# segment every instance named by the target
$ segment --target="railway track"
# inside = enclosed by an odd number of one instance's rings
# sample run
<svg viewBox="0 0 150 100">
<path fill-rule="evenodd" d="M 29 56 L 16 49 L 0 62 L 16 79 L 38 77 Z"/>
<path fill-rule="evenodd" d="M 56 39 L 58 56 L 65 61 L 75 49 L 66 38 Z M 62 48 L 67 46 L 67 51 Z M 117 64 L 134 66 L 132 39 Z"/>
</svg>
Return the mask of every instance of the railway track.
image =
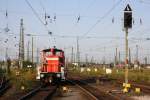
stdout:
<svg viewBox="0 0 150 100">
<path fill-rule="evenodd" d="M 135 88 L 140 88 L 142 93 L 144 93 L 149 94 L 150 92 L 150 86 L 148 85 L 144 85 L 144 83 L 142 84 L 137 83 L 133 82 L 130 81 L 129 83 L 131 84 L 131 88 L 134 92 Z M 106 81 L 110 82 L 108 81 L 114 80 L 116 82 L 116 86 L 117 84 L 121 86 L 122 86 L 124 82 L 122 81 L 124 80 L 111 79 L 102 77 L 102 79 L 100 76 L 99 80 L 105 82 Z M 93 80 L 96 81 L 96 79 Z"/>
<path fill-rule="evenodd" d="M 86 94 L 90 96 L 92 98 L 94 99 L 92 100 L 122 100 L 122 99 L 116 96 L 109 93 L 107 93 L 103 91 L 98 88 L 94 87 L 95 86 L 90 85 L 84 81 L 78 80 L 71 80 L 73 81 L 68 80 L 73 84 L 74 84 L 85 92 L 86 92 Z M 125 98 L 124 100 L 126 100 Z"/>
<path fill-rule="evenodd" d="M 141 91 L 145 93 L 150 93 L 150 86 L 146 85 L 133 82 L 129 82 L 131 85 L 131 87 L 134 91 L 134 88 L 141 88 Z M 100 77 L 99 79 L 98 77 L 99 81 L 105 82 L 109 82 L 114 81 L 117 82 L 115 83 L 122 86 L 124 82 L 116 79 L 113 79 L 104 77 Z M 96 82 L 96 78 L 91 78 L 86 80 L 87 83 L 91 83 L 91 81 L 95 83 Z"/>
<path fill-rule="evenodd" d="M 150 86 L 136 83 L 132 82 L 128 82 L 131 83 L 131 87 L 132 89 L 137 88 L 141 88 L 141 91 L 145 93 L 148 93 L 149 95 L 150 91 Z M 117 81 L 118 84 L 122 84 L 124 82 L 120 81 Z"/>
<path fill-rule="evenodd" d="M 40 86 L 36 88 L 31 91 L 25 95 L 18 99 L 21 100 L 46 100 L 50 99 L 55 92 L 56 92 L 57 86 L 48 86 L 46 87 Z"/>
<path fill-rule="evenodd" d="M 2 80 L 0 84 L 0 98 L 11 86 L 9 82 L 11 80 Z"/>
<path fill-rule="evenodd" d="M 87 96 L 91 98 L 93 100 L 99 100 L 96 96 L 89 91 L 83 87 L 81 85 L 77 84 L 78 83 L 73 80 L 67 80 L 67 82 L 73 85 L 74 85 L 83 91 L 86 95 Z"/>
<path fill-rule="evenodd" d="M 143 91 L 147 92 L 147 90 L 150 94 L 150 86 L 148 85 L 143 84 L 145 83 L 141 84 L 140 82 L 140 84 L 135 82 L 129 81 L 129 83 L 130 83 L 132 88 L 133 88 L 137 87 L 142 89 Z M 105 82 L 114 81 L 117 83 L 115 84 L 123 85 L 124 81 L 123 80 L 113 79 L 105 77 L 99 77 L 99 79 L 98 77 L 99 81 Z M 93 80 L 91 81 L 96 82 L 96 78 L 92 78 L 88 80 Z"/>
<path fill-rule="evenodd" d="M 88 80 L 86 83 L 86 80 L 75 80 L 71 79 L 73 80 L 67 80 L 66 83 L 62 84 L 64 85 L 69 84 L 75 85 L 74 86 L 79 88 L 83 91 L 86 96 L 91 98 L 91 100 L 131 100 L 133 99 L 124 96 L 124 98 L 122 95 L 118 94 L 114 94 L 109 92 L 103 91 L 103 89 L 102 89 L 97 86 L 92 85 L 87 82 L 91 80 Z M 53 96 L 53 94 L 57 93 L 57 90 L 58 86 L 48 86 L 46 87 L 40 86 L 35 89 L 31 91 L 25 95 L 20 98 L 19 100 L 37 100 L 35 99 L 40 100 L 50 100 Z M 136 84 L 136 87 L 142 87 L 142 86 L 149 89 L 150 87 L 142 85 L 140 85 Z"/>
</svg>

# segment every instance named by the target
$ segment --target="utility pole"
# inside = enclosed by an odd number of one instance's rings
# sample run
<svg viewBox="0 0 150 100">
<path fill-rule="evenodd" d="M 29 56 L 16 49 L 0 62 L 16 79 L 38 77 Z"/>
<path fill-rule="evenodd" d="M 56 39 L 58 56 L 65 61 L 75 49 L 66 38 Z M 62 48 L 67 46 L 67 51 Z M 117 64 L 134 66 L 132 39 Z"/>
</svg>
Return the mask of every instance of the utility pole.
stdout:
<svg viewBox="0 0 150 100">
<path fill-rule="evenodd" d="M 115 58 L 115 64 L 116 66 L 118 61 L 118 57 L 117 53 L 118 51 L 116 47 L 116 51 L 115 55 L 116 53 Z"/>
<path fill-rule="evenodd" d="M 138 63 L 138 45 L 136 45 L 136 60 Z"/>
<path fill-rule="evenodd" d="M 6 62 L 5 61 L 6 66 L 6 70 L 7 74 L 11 74 L 10 73 L 11 61 L 9 57 L 8 56 L 8 48 L 6 48 L 6 52 L 5 56 Z"/>
<path fill-rule="evenodd" d="M 147 64 L 147 57 L 145 57 L 144 59 L 145 67 Z"/>
<path fill-rule="evenodd" d="M 73 48 L 72 46 L 71 58 L 71 65 L 73 62 L 74 57 L 73 54 Z"/>
<path fill-rule="evenodd" d="M 76 62 L 76 56 L 75 55 L 77 54 L 73 53 L 73 62 Z"/>
<path fill-rule="evenodd" d="M 67 70 L 68 67 L 68 57 L 66 57 L 66 59 L 65 66 Z"/>
<path fill-rule="evenodd" d="M 126 55 L 125 64 L 126 62 L 125 71 L 125 83 L 128 83 L 128 65 L 129 67 L 128 62 L 128 28 L 126 28 L 125 43 L 126 43 Z"/>
<path fill-rule="evenodd" d="M 33 56 L 34 58 L 33 51 L 33 35 L 32 37 L 32 66 L 34 61 L 33 60 L 34 59 Z"/>
<path fill-rule="evenodd" d="M 23 19 L 21 19 L 20 28 L 20 35 L 19 48 L 19 66 L 22 70 L 23 67 L 24 55 L 24 30 L 23 23 Z"/>
<path fill-rule="evenodd" d="M 104 47 L 104 53 L 103 64 L 105 65 L 106 60 L 105 62 L 106 59 L 105 58 L 105 53 L 106 47 Z"/>
<path fill-rule="evenodd" d="M 6 46 L 5 56 L 5 60 L 9 59 L 8 58 L 8 48 Z"/>
<path fill-rule="evenodd" d="M 119 64 L 121 64 L 121 62 L 120 51 L 119 52 Z"/>
<path fill-rule="evenodd" d="M 129 47 L 129 65 L 131 65 L 131 51 Z"/>
<path fill-rule="evenodd" d="M 88 61 L 88 54 L 85 54 L 85 62 L 87 65 Z"/>
<path fill-rule="evenodd" d="M 30 46 L 30 42 L 28 40 L 27 49 L 27 61 L 30 61 L 29 53 L 30 51 L 29 50 Z"/>
<path fill-rule="evenodd" d="M 126 66 L 125 67 L 125 83 L 128 84 L 128 65 L 129 67 L 128 60 L 129 59 L 128 55 L 129 57 L 128 52 L 128 29 L 131 28 L 132 28 L 132 10 L 129 4 L 128 4 L 124 10 L 124 21 L 125 35 L 125 52 L 126 50 L 125 62 Z"/>
<path fill-rule="evenodd" d="M 80 58 L 79 45 L 79 37 L 77 37 L 77 59 L 78 67 L 80 67 Z"/>
<path fill-rule="evenodd" d="M 5 55 L 5 59 L 6 71 L 8 71 L 7 63 L 8 55 L 8 48 L 6 47 Z"/>
<path fill-rule="evenodd" d="M 39 48 L 37 48 L 37 61 L 36 61 L 38 65 L 39 61 Z"/>
<path fill-rule="evenodd" d="M 93 64 L 94 59 L 92 55 L 91 60 L 91 64 Z"/>
</svg>

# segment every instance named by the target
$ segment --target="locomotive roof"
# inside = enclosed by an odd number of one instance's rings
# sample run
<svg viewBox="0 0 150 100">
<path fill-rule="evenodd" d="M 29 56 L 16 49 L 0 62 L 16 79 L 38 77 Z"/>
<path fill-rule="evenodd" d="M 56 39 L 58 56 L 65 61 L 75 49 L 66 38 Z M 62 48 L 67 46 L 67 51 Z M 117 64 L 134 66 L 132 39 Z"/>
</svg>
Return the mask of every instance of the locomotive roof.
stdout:
<svg viewBox="0 0 150 100">
<path fill-rule="evenodd" d="M 50 48 L 48 49 L 41 50 L 44 52 L 50 52 L 52 50 L 50 49 L 55 49 L 53 50 L 57 52 L 57 51 L 59 52 L 63 52 L 63 50 L 55 48 Z"/>
</svg>

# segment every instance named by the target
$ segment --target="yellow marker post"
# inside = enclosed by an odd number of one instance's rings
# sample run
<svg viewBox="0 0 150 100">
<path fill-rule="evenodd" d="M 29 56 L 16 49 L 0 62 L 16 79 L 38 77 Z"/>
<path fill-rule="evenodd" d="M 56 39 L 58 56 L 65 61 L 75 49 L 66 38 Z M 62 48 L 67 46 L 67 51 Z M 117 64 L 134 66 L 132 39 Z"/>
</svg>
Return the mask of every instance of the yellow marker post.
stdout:
<svg viewBox="0 0 150 100">
<path fill-rule="evenodd" d="M 123 83 L 123 87 L 127 86 L 126 85 L 126 83 Z"/>
<path fill-rule="evenodd" d="M 123 90 L 123 93 L 127 93 L 128 92 L 128 88 L 125 87 Z"/>
<path fill-rule="evenodd" d="M 127 83 L 123 83 L 123 88 L 124 86 L 123 93 L 125 93 L 129 92 L 130 88 L 131 88 L 131 84 Z"/>
<path fill-rule="evenodd" d="M 127 89 L 128 88 L 131 88 L 131 84 L 127 83 L 129 84 L 126 84 Z"/>
<path fill-rule="evenodd" d="M 139 88 L 135 88 L 135 93 L 140 93 L 141 91 L 141 89 Z"/>
</svg>

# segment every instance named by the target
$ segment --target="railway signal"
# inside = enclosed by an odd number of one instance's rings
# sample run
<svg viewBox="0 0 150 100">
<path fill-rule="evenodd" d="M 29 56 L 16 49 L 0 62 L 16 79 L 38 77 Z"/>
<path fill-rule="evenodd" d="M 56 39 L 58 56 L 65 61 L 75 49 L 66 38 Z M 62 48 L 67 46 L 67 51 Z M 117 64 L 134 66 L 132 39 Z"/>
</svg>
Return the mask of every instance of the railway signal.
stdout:
<svg viewBox="0 0 150 100">
<path fill-rule="evenodd" d="M 132 28 L 132 10 L 129 4 L 128 4 L 124 10 L 124 28 Z"/>
<path fill-rule="evenodd" d="M 125 84 L 128 84 L 128 65 L 129 67 L 128 60 L 129 59 L 128 55 L 129 57 L 128 52 L 128 29 L 131 28 L 132 28 L 132 10 L 129 4 L 128 3 L 124 10 L 124 21 L 125 35 L 125 49 L 126 53 L 125 64 L 126 64 L 125 69 Z"/>
</svg>

